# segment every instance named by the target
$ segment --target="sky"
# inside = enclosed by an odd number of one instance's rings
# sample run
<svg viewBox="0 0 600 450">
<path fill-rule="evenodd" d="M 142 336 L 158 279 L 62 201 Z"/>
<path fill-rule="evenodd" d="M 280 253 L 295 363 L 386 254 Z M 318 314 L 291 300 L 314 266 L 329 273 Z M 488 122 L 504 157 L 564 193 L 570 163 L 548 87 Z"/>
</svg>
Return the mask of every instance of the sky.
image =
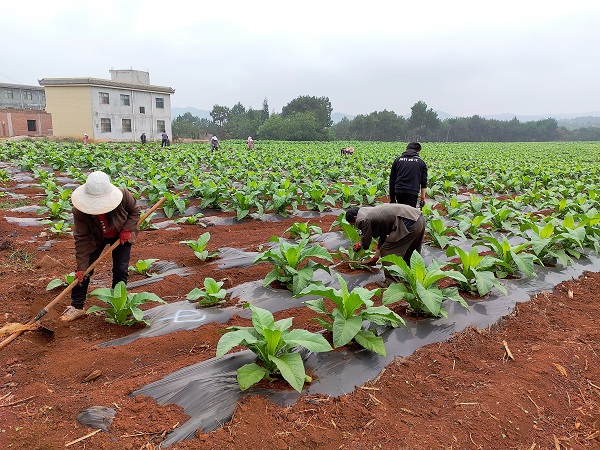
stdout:
<svg viewBox="0 0 600 450">
<path fill-rule="evenodd" d="M 38 86 L 41 78 L 86 77 L 110 79 L 109 69 L 131 69 L 149 71 L 151 84 L 175 88 L 171 106 L 211 110 L 214 105 L 231 107 L 239 102 L 247 108 L 261 109 L 266 97 L 271 112 L 281 112 L 281 108 L 299 96 L 328 97 L 335 112 L 353 115 L 389 110 L 408 117 L 415 102 L 423 101 L 432 109 L 460 117 L 501 114 L 534 115 L 600 112 L 600 3 L 596 0 L 506 0 L 502 1 L 462 0 L 363 1 L 347 0 L 260 1 L 221 0 L 212 2 L 137 0 L 105 0 L 101 2 L 29 0 L 26 4 L 4 2 L 0 16 L 0 82 Z"/>
</svg>

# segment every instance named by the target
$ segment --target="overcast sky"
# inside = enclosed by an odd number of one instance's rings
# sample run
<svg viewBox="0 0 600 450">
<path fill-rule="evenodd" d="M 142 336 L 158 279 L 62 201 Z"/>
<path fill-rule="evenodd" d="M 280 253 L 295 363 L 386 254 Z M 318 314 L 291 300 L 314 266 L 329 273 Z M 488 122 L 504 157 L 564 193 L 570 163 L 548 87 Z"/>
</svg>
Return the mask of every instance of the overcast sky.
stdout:
<svg viewBox="0 0 600 450">
<path fill-rule="evenodd" d="M 0 18 L 0 82 L 36 85 L 41 78 L 86 77 L 110 79 L 109 69 L 133 69 L 149 71 L 151 84 L 175 88 L 171 106 L 211 110 L 215 104 L 231 107 L 238 102 L 258 110 L 266 97 L 271 111 L 280 112 L 282 107 L 300 95 L 330 98 L 334 112 L 356 115 L 387 109 L 406 116 L 416 101 L 425 101 L 430 108 L 460 117 L 506 113 L 521 115 L 581 113 L 600 111 L 600 2 L 596 0 L 545 1 L 423 0 L 362 1 L 346 0 L 263 1 L 233 0 L 203 1 L 105 0 L 101 2 L 32 0 L 25 2 L 3 2 Z"/>
</svg>

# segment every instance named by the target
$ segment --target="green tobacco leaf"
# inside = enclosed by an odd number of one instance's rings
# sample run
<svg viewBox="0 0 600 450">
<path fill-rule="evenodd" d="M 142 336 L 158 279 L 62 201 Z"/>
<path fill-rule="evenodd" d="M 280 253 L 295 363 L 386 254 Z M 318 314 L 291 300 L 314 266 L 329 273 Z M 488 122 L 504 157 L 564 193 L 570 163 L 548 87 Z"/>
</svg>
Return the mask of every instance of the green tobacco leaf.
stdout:
<svg viewBox="0 0 600 450">
<path fill-rule="evenodd" d="M 253 385 L 257 383 L 269 375 L 268 370 L 254 363 L 244 365 L 237 370 L 237 380 L 241 390 L 246 390 Z"/>
<path fill-rule="evenodd" d="M 254 334 L 252 334 L 249 328 L 242 328 L 234 331 L 230 331 L 224 334 L 219 340 L 217 347 L 216 353 L 216 357 L 220 357 L 229 352 L 232 348 L 241 344 L 242 342 L 253 343 L 257 340 Z"/>
<path fill-rule="evenodd" d="M 296 391 L 301 392 L 304 384 L 305 376 L 305 371 L 302 359 L 300 353 L 283 353 L 280 357 L 270 356 L 270 360 L 275 363 L 282 376 Z"/>
<path fill-rule="evenodd" d="M 55 289 L 56 287 L 63 286 L 65 285 L 65 281 L 64 283 L 61 279 L 55 279 L 48 283 L 47 288 L 45 289 L 49 291 Z"/>
<path fill-rule="evenodd" d="M 331 346 L 323 336 L 319 334 L 310 332 L 308 330 L 300 329 L 294 329 L 288 333 L 285 339 L 287 344 L 291 346 L 301 346 L 312 352 L 326 352 L 332 350 Z"/>
<path fill-rule="evenodd" d="M 360 316 L 353 316 L 349 318 L 345 318 L 339 313 L 334 315 L 333 330 L 333 343 L 335 348 L 342 346 L 351 341 L 361 328 L 362 324 L 362 320 Z"/>
<path fill-rule="evenodd" d="M 274 324 L 274 319 L 272 314 L 268 310 L 257 307 L 250 304 L 250 308 L 252 311 L 252 323 L 256 331 L 262 335 L 264 329 L 269 329 L 273 328 Z"/>
<path fill-rule="evenodd" d="M 385 344 L 384 343 L 382 337 L 376 335 L 372 332 L 368 330 L 360 330 L 354 338 L 357 343 L 363 347 L 376 353 L 384 357 L 386 356 Z"/>
</svg>

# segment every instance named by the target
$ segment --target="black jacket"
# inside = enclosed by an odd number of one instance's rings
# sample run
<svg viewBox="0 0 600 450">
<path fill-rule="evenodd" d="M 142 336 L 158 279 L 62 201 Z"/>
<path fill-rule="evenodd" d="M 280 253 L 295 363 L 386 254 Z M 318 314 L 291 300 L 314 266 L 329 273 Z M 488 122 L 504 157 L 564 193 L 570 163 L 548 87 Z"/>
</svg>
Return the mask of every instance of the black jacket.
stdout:
<svg viewBox="0 0 600 450">
<path fill-rule="evenodd" d="M 427 187 L 427 166 L 424 160 L 419 157 L 419 152 L 411 149 L 406 151 L 400 156 L 395 159 L 391 168 L 389 180 L 389 187 L 390 203 L 396 203 L 395 193 L 406 193 L 414 195 L 419 195 L 421 188 Z"/>
</svg>

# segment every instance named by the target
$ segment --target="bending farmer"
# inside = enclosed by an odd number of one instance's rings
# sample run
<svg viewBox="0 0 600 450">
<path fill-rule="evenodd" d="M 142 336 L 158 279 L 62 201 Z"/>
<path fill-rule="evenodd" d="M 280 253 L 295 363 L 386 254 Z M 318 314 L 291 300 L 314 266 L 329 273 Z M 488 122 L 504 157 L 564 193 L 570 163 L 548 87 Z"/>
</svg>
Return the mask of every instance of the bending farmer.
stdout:
<svg viewBox="0 0 600 450">
<path fill-rule="evenodd" d="M 86 315 L 83 309 L 92 272 L 83 278 L 84 271 L 98 259 L 106 245 L 111 245 L 120 239 L 120 244 L 112 251 L 112 288 L 121 281 L 127 283 L 130 259 L 131 247 L 139 231 L 137 223 L 140 217 L 140 213 L 136 200 L 126 188 L 118 188 L 111 184 L 109 176 L 99 170 L 90 174 L 85 183 L 74 190 L 71 197 L 73 206 L 74 232 L 77 270 L 76 275 L 80 282 L 71 292 L 71 303 L 60 318 L 64 321 L 71 321 Z"/>
<path fill-rule="evenodd" d="M 384 204 L 373 207 L 357 207 L 349 208 L 346 212 L 346 220 L 357 228 L 362 240 L 353 247 L 356 252 L 361 248 L 368 249 L 373 238 L 378 239 L 375 256 L 372 262 L 382 257 L 392 254 L 402 257 L 406 263 L 410 265 L 410 257 L 414 251 L 421 252 L 425 229 L 425 218 L 420 210 L 411 206 L 395 203 L 397 204 Z M 384 269 L 387 284 L 397 281 Z"/>
</svg>

